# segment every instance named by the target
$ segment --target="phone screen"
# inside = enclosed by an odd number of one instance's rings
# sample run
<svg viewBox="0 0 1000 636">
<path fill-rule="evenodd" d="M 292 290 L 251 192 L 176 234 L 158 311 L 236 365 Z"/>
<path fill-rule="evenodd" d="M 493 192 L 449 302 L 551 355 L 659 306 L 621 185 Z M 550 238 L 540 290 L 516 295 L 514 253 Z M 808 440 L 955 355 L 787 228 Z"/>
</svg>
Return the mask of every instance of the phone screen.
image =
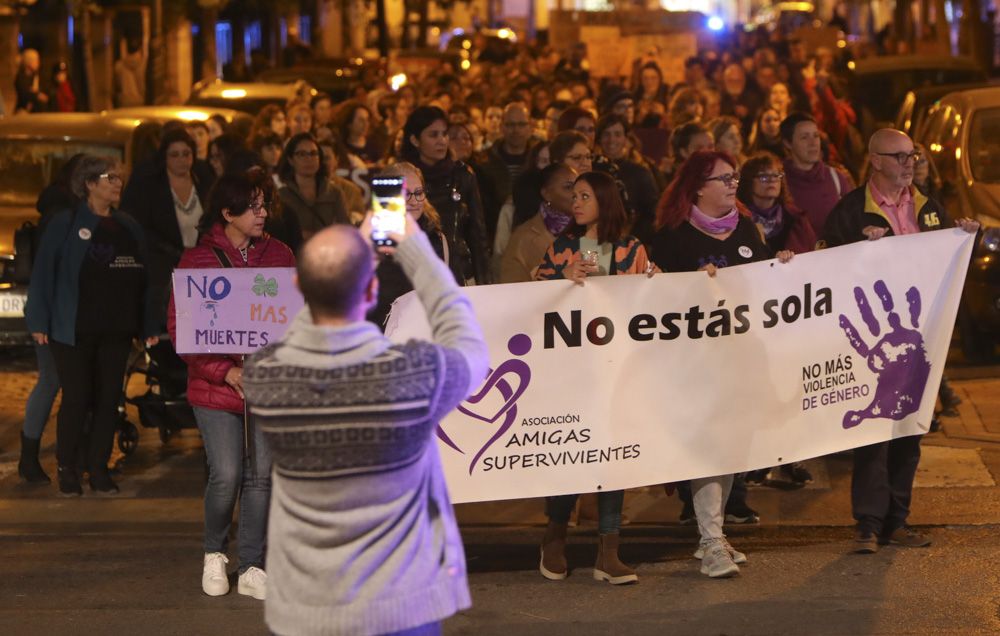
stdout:
<svg viewBox="0 0 1000 636">
<path fill-rule="evenodd" d="M 406 216 L 405 198 L 403 194 L 404 179 L 400 177 L 378 177 L 372 180 L 372 204 L 373 208 L 372 225 L 372 241 L 377 246 L 395 246 L 395 242 L 388 237 L 389 233 L 403 234 L 405 230 Z"/>
</svg>

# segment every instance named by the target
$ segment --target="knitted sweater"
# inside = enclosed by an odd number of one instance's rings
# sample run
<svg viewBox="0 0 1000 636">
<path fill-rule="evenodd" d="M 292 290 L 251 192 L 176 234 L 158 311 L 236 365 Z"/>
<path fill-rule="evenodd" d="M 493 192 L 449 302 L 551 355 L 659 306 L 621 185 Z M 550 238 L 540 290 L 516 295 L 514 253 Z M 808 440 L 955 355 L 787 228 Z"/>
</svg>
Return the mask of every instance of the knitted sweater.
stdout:
<svg viewBox="0 0 1000 636">
<path fill-rule="evenodd" d="M 267 625 L 277 635 L 378 634 L 407 629 L 445 618 L 471 605 L 462 544 L 447 490 L 435 439 L 436 424 L 483 382 L 489 357 L 469 302 L 456 285 L 446 265 L 437 258 L 423 233 L 401 243 L 395 257 L 411 280 L 427 313 L 435 342 L 412 341 L 395 346 L 371 323 L 361 322 L 342 327 L 316 326 L 307 309 L 298 315 L 284 338 L 255 354 L 243 369 L 246 400 L 270 447 L 275 465 L 269 523 Z"/>
</svg>

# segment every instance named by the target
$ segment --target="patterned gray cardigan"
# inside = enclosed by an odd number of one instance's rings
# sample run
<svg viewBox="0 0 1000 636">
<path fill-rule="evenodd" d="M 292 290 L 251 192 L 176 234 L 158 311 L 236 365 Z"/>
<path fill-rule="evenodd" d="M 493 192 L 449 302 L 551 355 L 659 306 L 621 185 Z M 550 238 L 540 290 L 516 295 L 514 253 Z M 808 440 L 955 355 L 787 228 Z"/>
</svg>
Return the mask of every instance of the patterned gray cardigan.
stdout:
<svg viewBox="0 0 1000 636">
<path fill-rule="evenodd" d="M 336 328 L 314 326 L 307 309 L 297 316 L 284 338 L 254 355 L 244 368 L 244 386 L 248 404 L 274 455 L 274 478 L 269 522 L 267 624 L 275 634 L 382 634 L 441 620 L 470 605 L 463 548 L 444 479 L 435 438 L 436 423 L 481 384 L 487 370 L 488 352 L 469 302 L 421 232 L 402 242 L 395 255 L 427 310 L 434 341 L 394 345 L 371 323 L 363 322 Z"/>
</svg>

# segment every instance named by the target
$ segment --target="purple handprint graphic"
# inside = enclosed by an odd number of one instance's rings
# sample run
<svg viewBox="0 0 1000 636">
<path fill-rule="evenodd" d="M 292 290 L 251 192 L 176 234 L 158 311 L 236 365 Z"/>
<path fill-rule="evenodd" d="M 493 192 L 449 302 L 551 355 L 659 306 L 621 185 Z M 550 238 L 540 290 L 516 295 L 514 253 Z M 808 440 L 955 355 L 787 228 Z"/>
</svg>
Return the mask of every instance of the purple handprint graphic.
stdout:
<svg viewBox="0 0 1000 636">
<path fill-rule="evenodd" d="M 517 415 L 516 402 L 527 388 L 531 377 L 530 367 L 522 360 L 514 358 L 501 363 L 495 370 L 491 369 L 488 376 L 479 392 L 469 397 L 464 406 L 459 406 L 457 410 L 466 415 L 489 424 L 494 424 L 503 416 L 503 421 L 493 434 L 472 459 L 469 468 L 470 475 L 475 465 L 488 448 L 502 436 L 515 422 Z M 483 401 L 495 388 L 503 399 L 503 403 L 497 411 L 489 417 L 472 411 L 473 407 Z M 510 338 L 507 349 L 515 356 L 522 356 L 528 353 L 532 346 L 531 338 L 525 334 L 518 334 Z M 464 453 L 439 425 L 437 432 L 438 437 L 447 445 L 460 453 Z M 513 387 L 506 376 L 511 376 L 517 381 Z"/>
<path fill-rule="evenodd" d="M 852 346 L 867 362 L 869 368 L 877 375 L 877 383 L 871 404 L 863 410 L 846 412 L 842 423 L 845 429 L 856 426 L 866 419 L 886 418 L 898 421 L 918 410 L 925 390 L 930 368 L 922 336 L 917 330 L 921 311 L 921 297 L 916 287 L 911 287 L 906 294 L 911 329 L 903 326 L 900 316 L 895 310 L 893 299 L 884 281 L 878 279 L 873 287 L 886 313 L 890 330 L 873 346 L 869 347 L 848 318 L 841 313 L 839 322 Z M 872 336 L 877 337 L 881 334 L 881 327 L 862 288 L 855 287 L 854 294 L 861 316 Z"/>
</svg>

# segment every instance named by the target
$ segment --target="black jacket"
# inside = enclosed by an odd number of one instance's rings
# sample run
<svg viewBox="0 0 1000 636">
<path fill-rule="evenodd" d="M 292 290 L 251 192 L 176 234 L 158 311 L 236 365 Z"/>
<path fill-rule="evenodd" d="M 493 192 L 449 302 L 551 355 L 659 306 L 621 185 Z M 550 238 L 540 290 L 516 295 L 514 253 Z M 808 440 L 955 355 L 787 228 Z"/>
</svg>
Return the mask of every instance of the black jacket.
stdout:
<svg viewBox="0 0 1000 636">
<path fill-rule="evenodd" d="M 875 203 L 866 184 L 852 191 L 843 197 L 829 214 L 821 235 L 821 243 L 828 247 L 832 247 L 867 240 L 863 232 L 864 227 L 872 226 L 889 229 L 887 235 L 893 234 L 888 217 Z M 917 218 L 917 223 L 921 231 L 941 229 L 950 225 L 944 209 L 938 202 L 921 194 L 915 187 L 911 186 L 911 193 Z"/>
<path fill-rule="evenodd" d="M 154 309 L 161 314 L 157 319 L 162 321 L 162 326 L 166 326 L 166 315 L 172 284 L 172 273 L 185 249 L 177 219 L 169 182 L 165 169 L 159 169 L 151 164 L 145 164 L 136 168 L 123 191 L 120 209 L 133 217 L 143 229 L 148 247 L 148 270 Z M 206 196 L 211 184 L 206 182 L 195 172 L 194 185 L 203 209 L 207 207 Z"/>
<path fill-rule="evenodd" d="M 413 285 L 396 260 L 390 256 L 381 257 L 376 272 L 379 283 L 377 305 L 367 313 L 367 320 L 378 325 L 380 329 L 385 330 L 385 322 L 396 299 L 412 290 Z M 438 257 L 443 259 L 446 252 L 442 233 L 429 228 L 426 215 L 418 219 L 418 224 L 426 233 L 430 243 Z"/>
<path fill-rule="evenodd" d="M 486 284 L 490 282 L 489 268 L 490 252 L 487 241 L 484 212 L 476 177 L 470 167 L 464 163 L 445 159 L 432 166 L 417 164 L 423 172 L 428 199 L 440 216 L 442 229 L 450 247 L 449 266 L 460 284 L 474 278 L 477 284 Z"/>
<path fill-rule="evenodd" d="M 625 159 L 614 160 L 618 170 L 618 177 L 624 185 L 628 198 L 628 210 L 633 222 L 632 234 L 642 241 L 646 240 L 652 235 L 659 192 L 653 175 L 647 166 Z"/>
</svg>

